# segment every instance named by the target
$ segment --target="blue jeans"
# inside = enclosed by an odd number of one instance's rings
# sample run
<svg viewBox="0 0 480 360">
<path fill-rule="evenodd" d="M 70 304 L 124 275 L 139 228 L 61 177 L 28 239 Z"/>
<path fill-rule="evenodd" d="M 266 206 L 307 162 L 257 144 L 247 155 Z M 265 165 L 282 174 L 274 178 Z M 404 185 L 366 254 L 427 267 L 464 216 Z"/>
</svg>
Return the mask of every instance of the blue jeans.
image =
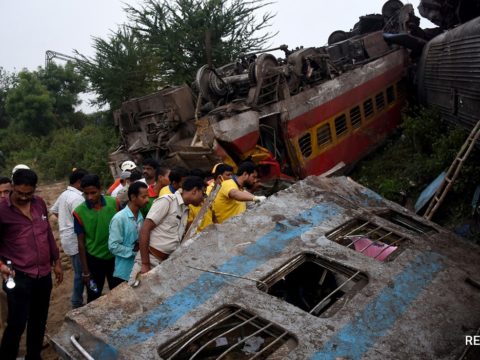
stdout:
<svg viewBox="0 0 480 360">
<path fill-rule="evenodd" d="M 83 300 L 84 285 L 82 277 L 82 269 L 79 252 L 76 255 L 70 256 L 74 273 L 73 289 L 72 296 L 71 300 L 72 308 L 77 308 L 83 306 L 84 303 Z"/>
</svg>

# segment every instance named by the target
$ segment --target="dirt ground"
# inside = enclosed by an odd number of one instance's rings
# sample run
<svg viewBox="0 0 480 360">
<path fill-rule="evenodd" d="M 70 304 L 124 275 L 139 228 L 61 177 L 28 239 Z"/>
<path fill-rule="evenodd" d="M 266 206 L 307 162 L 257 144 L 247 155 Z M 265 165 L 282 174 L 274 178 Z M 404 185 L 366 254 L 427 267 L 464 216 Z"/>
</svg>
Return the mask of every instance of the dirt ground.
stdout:
<svg viewBox="0 0 480 360">
<path fill-rule="evenodd" d="M 63 283 L 53 288 L 52 293 L 47 324 L 47 337 L 52 335 L 59 331 L 66 313 L 71 309 L 70 299 L 72 290 L 73 274 L 70 262 L 69 257 L 64 254 L 60 244 L 57 219 L 51 215 L 50 220 L 53 231 L 61 252 L 61 257 L 64 273 L 64 278 Z M 46 185 L 40 185 L 37 189 L 37 195 L 41 196 L 46 202 L 48 207 L 52 206 L 56 199 L 67 186 L 67 182 L 60 182 Z M 43 360 L 55 360 L 60 359 L 49 343 L 45 340 L 45 347 L 42 353 Z M 19 357 L 23 357 L 25 354 L 24 338 L 20 348 Z"/>
<path fill-rule="evenodd" d="M 73 273 L 69 257 L 63 251 L 60 244 L 57 219 L 53 216 L 50 216 L 50 221 L 54 235 L 61 252 L 61 257 L 64 274 L 64 278 L 63 283 L 57 286 L 55 284 L 52 293 L 49 311 L 49 316 L 47 322 L 47 337 L 52 335 L 59 331 L 64 319 L 65 315 L 71 308 L 70 300 L 73 283 Z M 48 207 L 52 206 L 57 198 L 66 188 L 68 182 L 60 182 L 46 185 L 40 185 L 37 190 L 37 195 L 41 196 L 46 202 Z M 60 359 L 52 347 L 49 344 L 42 353 L 43 360 L 53 360 Z"/>
</svg>

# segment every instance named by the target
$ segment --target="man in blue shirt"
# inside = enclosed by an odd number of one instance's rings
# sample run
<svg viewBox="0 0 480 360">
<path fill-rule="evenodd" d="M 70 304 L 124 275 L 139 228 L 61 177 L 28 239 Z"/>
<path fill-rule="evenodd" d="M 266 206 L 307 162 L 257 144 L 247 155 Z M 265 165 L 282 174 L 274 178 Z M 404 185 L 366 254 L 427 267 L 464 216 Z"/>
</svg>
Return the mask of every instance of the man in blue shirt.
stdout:
<svg viewBox="0 0 480 360">
<path fill-rule="evenodd" d="M 115 266 L 113 276 L 122 280 L 128 281 L 134 262 L 135 256 L 138 249 L 138 244 L 139 230 L 143 224 L 144 218 L 139 210 L 145 206 L 149 202 L 148 192 L 148 188 L 146 184 L 139 181 L 130 185 L 128 189 L 128 195 L 129 201 L 126 207 L 115 215 L 110 222 L 108 246 L 110 251 L 115 257 Z"/>
</svg>

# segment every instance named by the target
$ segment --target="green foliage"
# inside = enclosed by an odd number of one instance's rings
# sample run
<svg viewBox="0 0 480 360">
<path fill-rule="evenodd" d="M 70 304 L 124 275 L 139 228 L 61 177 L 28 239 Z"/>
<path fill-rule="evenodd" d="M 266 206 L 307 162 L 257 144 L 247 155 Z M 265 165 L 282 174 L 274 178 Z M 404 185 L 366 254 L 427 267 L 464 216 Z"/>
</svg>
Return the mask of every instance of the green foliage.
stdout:
<svg viewBox="0 0 480 360">
<path fill-rule="evenodd" d="M 94 38 L 93 46 L 95 50 L 95 57 L 90 59 L 76 52 L 81 59 L 77 64 L 82 74 L 90 80 L 90 87 L 98 96 L 95 103 L 102 106 L 109 103 L 110 109 L 120 108 L 121 103 L 131 98 L 148 94 L 156 90 L 161 83 L 156 78 L 159 60 L 147 45 L 141 39 L 136 32 L 124 26 L 110 36 L 108 40 Z"/>
<path fill-rule="evenodd" d="M 407 201 L 414 202 L 424 188 L 442 172 L 448 169 L 469 134 L 466 130 L 459 128 L 450 128 L 440 120 L 439 114 L 434 111 L 421 108 L 413 108 L 404 114 L 401 134 L 389 140 L 385 147 L 360 163 L 352 174 L 354 179 L 390 200 L 403 204 Z M 471 212 L 470 204 L 475 188 L 480 182 L 480 151 L 475 148 L 465 163 L 446 200 L 440 208 L 437 218 L 444 223 L 451 223 L 463 217 L 468 217 Z"/>
<path fill-rule="evenodd" d="M 46 69 L 39 68 L 38 73 L 38 78 L 54 99 L 53 108 L 57 123 L 55 127 L 73 127 L 78 128 L 82 126 L 77 121 L 72 123 L 71 120 L 79 120 L 72 116 L 75 112 L 75 107 L 81 103 L 79 99 L 79 93 L 85 92 L 87 83 L 84 76 L 80 74 L 75 70 L 75 66 L 72 62 L 68 62 L 65 67 L 59 66 L 51 62 Z"/>
<path fill-rule="evenodd" d="M 113 129 L 102 125 L 96 125 L 90 119 L 90 123 L 80 130 L 65 128 L 54 130 L 48 136 L 37 137 L 11 128 L 0 130 L 0 147 L 6 154 L 7 161 L 1 173 L 6 174 L 18 163 L 25 163 L 37 172 L 42 181 L 63 179 L 68 176 L 73 167 L 83 168 L 100 176 L 106 184 L 112 179 L 107 162 L 109 153 L 113 151 L 118 145 L 118 139 Z"/>
<path fill-rule="evenodd" d="M 0 174 L 8 176 L 11 170 L 16 164 L 23 163 L 27 164 L 30 166 L 35 167 L 37 160 L 38 150 L 43 147 L 42 138 L 34 136 L 29 133 L 24 131 L 20 124 L 13 123 L 6 129 L 0 129 L 0 148 L 4 154 L 6 159 L 5 164 L 1 165 L 5 167 L 0 172 Z"/>
<path fill-rule="evenodd" d="M 79 60 L 76 64 L 83 75 L 89 79 L 91 90 L 98 94 L 96 104 L 102 106 L 108 104 L 112 110 L 119 108 L 124 101 L 151 93 L 164 86 L 174 84 L 191 83 L 194 79 L 197 69 L 211 61 L 218 66 L 233 61 L 241 53 L 259 49 L 272 37 L 269 33 L 259 36 L 254 36 L 260 31 L 266 28 L 273 15 L 266 14 L 258 18 L 256 13 L 269 4 L 261 0 L 246 1 L 238 0 L 146 0 L 145 5 L 139 8 L 127 7 L 131 24 L 122 26 L 107 39 L 93 38 L 95 56 L 89 59 L 76 51 Z"/>
<path fill-rule="evenodd" d="M 6 104 L 6 98 L 9 90 L 13 88 L 17 82 L 17 78 L 16 74 L 7 72 L 0 66 L 0 128 L 5 128 L 9 126 L 10 120 L 6 112 L 5 106 Z"/>
<path fill-rule="evenodd" d="M 12 122 L 18 123 L 24 131 L 34 135 L 47 135 L 55 126 L 55 117 L 53 111 L 54 100 L 44 85 L 40 81 L 36 73 L 23 71 L 18 74 L 19 81 L 17 86 L 8 91 L 6 99 L 6 111 Z"/>
<path fill-rule="evenodd" d="M 146 0 L 144 7 L 136 8 L 131 6 L 127 8 L 133 28 L 139 32 L 150 49 L 160 60 L 158 74 L 163 81 L 172 84 L 190 83 L 194 80 L 196 72 L 203 65 L 210 63 L 210 54 L 213 65 L 220 66 L 233 61 L 242 53 L 261 49 L 273 35 L 268 33 L 258 36 L 258 32 L 268 27 L 268 22 L 275 16 L 267 12 L 262 16 L 258 16 L 258 12 L 270 4 L 262 0 L 176 0 L 172 1 L 164 0 Z"/>
<path fill-rule="evenodd" d="M 80 103 L 78 95 L 85 90 L 86 82 L 84 78 L 75 71 L 73 63 L 69 63 L 64 67 L 50 64 L 47 69 L 40 68 L 32 72 L 25 70 L 18 74 L 18 79 L 14 77 L 0 76 L 5 81 L 0 81 L 0 116 L 2 116 L 2 98 L 5 98 L 5 111 L 8 118 L 3 122 L 5 127 L 14 123 L 16 128 L 20 131 L 25 131 L 33 135 L 47 135 L 54 129 L 64 127 L 72 127 L 79 128 L 83 126 L 83 120 L 81 116 L 75 115 L 75 106 Z"/>
<path fill-rule="evenodd" d="M 82 168 L 98 175 L 105 181 L 109 181 L 111 177 L 107 163 L 109 154 L 118 145 L 118 141 L 112 128 L 102 126 L 88 125 L 79 131 L 66 128 L 57 130 L 52 133 L 48 140 L 48 146 L 45 147 L 38 159 L 38 166 L 42 173 L 44 179 L 60 179 L 66 176 L 73 167 Z"/>
</svg>

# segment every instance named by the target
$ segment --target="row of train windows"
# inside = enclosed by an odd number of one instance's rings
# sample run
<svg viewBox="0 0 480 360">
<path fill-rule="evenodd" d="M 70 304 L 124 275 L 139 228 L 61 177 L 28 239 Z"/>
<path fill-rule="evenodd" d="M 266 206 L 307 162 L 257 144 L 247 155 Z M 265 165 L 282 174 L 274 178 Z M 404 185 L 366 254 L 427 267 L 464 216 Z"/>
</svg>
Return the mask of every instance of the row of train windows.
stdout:
<svg viewBox="0 0 480 360">
<path fill-rule="evenodd" d="M 344 113 L 336 117 L 333 122 L 336 137 L 339 138 L 347 134 L 350 128 L 353 130 L 361 127 L 362 123 L 362 117 L 366 120 L 371 119 L 375 113 L 374 104 L 377 112 L 384 110 L 386 106 L 394 102 L 396 98 L 394 87 L 393 84 L 386 89 L 385 94 L 383 91 L 378 93 L 372 98 L 366 99 L 363 103 L 352 108 L 348 111 L 350 121 L 348 122 L 347 113 Z M 332 134 L 331 130 L 330 123 L 325 123 L 317 128 L 316 133 L 317 147 L 321 148 L 333 142 Z M 299 138 L 298 142 L 302 155 L 307 159 L 312 153 L 312 144 L 310 131 Z M 399 91 L 398 87 L 397 83 L 397 91 Z"/>
</svg>

